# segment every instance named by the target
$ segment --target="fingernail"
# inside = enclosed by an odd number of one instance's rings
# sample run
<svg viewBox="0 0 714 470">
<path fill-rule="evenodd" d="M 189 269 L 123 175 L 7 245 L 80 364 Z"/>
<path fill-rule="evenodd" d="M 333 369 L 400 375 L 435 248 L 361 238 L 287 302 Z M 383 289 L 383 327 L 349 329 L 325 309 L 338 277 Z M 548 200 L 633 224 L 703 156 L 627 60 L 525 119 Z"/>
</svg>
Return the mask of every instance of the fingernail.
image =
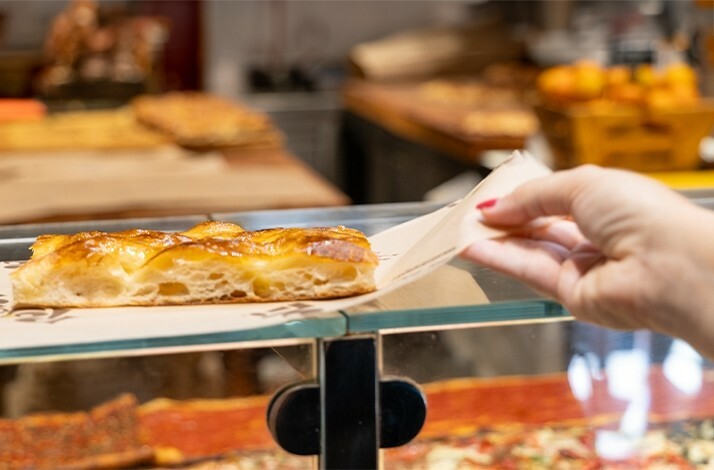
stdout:
<svg viewBox="0 0 714 470">
<path fill-rule="evenodd" d="M 480 209 L 479 210 L 492 207 L 495 205 L 498 200 L 497 198 L 493 198 L 488 200 L 487 200 L 480 203 L 476 205 L 476 209 Z"/>
</svg>

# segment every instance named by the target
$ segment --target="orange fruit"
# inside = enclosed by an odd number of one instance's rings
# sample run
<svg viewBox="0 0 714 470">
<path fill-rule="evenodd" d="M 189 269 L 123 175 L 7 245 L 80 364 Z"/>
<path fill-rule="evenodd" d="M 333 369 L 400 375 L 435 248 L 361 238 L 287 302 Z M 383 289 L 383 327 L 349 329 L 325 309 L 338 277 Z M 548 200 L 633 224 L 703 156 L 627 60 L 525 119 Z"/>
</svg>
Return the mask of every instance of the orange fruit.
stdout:
<svg viewBox="0 0 714 470">
<path fill-rule="evenodd" d="M 696 87 L 697 83 L 697 75 L 694 69 L 684 63 L 676 63 L 667 67 L 664 72 L 664 77 L 667 84 L 674 86 L 685 86 Z"/>
<path fill-rule="evenodd" d="M 650 90 L 646 93 L 645 102 L 646 106 L 651 110 L 665 110 L 677 108 L 679 104 L 676 97 L 667 88 L 658 87 Z"/>
<path fill-rule="evenodd" d="M 570 67 L 564 66 L 557 66 L 546 70 L 539 75 L 537 79 L 538 89 L 547 96 L 558 98 L 570 98 L 574 97 L 575 81 L 575 75 Z"/>
<path fill-rule="evenodd" d="M 645 93 L 645 89 L 640 84 L 631 82 L 616 85 L 609 87 L 607 91 L 607 97 L 615 101 L 622 103 L 634 104 L 638 105 L 644 103 Z"/>
<path fill-rule="evenodd" d="M 676 101 L 682 104 L 693 104 L 698 102 L 699 98 L 699 93 L 698 89 L 694 86 L 688 85 L 675 85 L 673 84 L 668 87 L 669 92 Z"/>
<path fill-rule="evenodd" d="M 575 81 L 574 88 L 575 96 L 579 99 L 586 100 L 600 97 L 604 89 L 606 81 L 605 72 L 596 64 L 585 62 L 581 62 L 575 66 Z"/>
<path fill-rule="evenodd" d="M 662 80 L 662 79 L 659 73 L 652 65 L 648 64 L 641 64 L 636 67 L 634 74 L 635 81 L 639 84 L 645 87 L 650 87 L 658 85 Z"/>
<path fill-rule="evenodd" d="M 623 66 L 615 66 L 606 70 L 606 82 L 608 86 L 618 85 L 630 82 L 632 78 L 632 73 L 629 67 Z"/>
</svg>

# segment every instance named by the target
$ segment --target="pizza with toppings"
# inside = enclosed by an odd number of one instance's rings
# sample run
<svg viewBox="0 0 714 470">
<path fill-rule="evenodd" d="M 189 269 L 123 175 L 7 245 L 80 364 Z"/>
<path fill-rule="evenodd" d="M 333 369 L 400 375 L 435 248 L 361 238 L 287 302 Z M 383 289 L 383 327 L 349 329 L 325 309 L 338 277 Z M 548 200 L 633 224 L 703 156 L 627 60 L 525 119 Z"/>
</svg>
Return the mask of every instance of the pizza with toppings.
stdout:
<svg viewBox="0 0 714 470">
<path fill-rule="evenodd" d="M 683 423 L 665 428 L 653 428 L 638 438 L 619 437 L 629 442 L 631 455 L 611 459 L 600 454 L 596 444 L 600 430 L 586 426 L 505 427 L 480 431 L 472 436 L 417 440 L 399 448 L 385 450 L 383 468 L 391 470 L 552 470 L 595 470 L 600 469 L 615 470 L 656 469 L 669 470 L 709 468 L 714 464 L 714 443 L 706 437 L 712 428 L 712 421 Z M 313 468 L 311 458 L 295 456 L 277 449 L 271 450 L 235 453 L 221 458 L 184 467 L 193 470 L 243 470 L 268 468 L 276 470 L 307 470 Z"/>
<path fill-rule="evenodd" d="M 31 415 L 16 420 L 0 419 L 0 468 L 9 470 L 20 469 L 56 469 L 61 468 L 84 469 L 120 468 L 150 462 L 153 457 L 153 449 L 140 441 L 136 398 L 131 395 L 122 395 L 87 412 L 63 413 L 46 413 Z"/>
<path fill-rule="evenodd" d="M 535 378 L 459 379 L 425 385 L 430 410 L 423 430 L 413 442 L 383 452 L 384 468 L 391 470 L 509 469 L 562 470 L 702 469 L 714 467 L 714 405 L 708 399 L 714 389 L 712 380 L 705 380 L 698 400 L 651 404 L 656 411 L 661 406 L 671 414 L 651 415 L 645 430 L 639 436 L 617 431 L 623 413 L 615 412 L 618 402 L 599 403 L 598 415 L 585 417 L 583 411 L 569 406 L 572 396 L 566 387 L 567 377 L 555 375 Z M 263 396 L 223 399 L 179 400 L 156 399 L 140 405 L 130 396 L 124 396 L 85 413 L 46 413 L 13 420 L 0 420 L 0 464 L 0 468 L 102 468 L 113 465 L 133 465 L 150 461 L 151 468 L 164 467 L 198 470 L 232 470 L 255 469 L 296 470 L 314 468 L 315 458 L 292 455 L 278 448 L 267 429 L 264 413 L 271 397 Z M 654 368 L 653 395 L 665 399 L 669 392 L 658 386 L 661 370 Z M 691 419 L 681 419 L 683 409 Z M 521 404 L 510 407 L 508 399 Z M 522 396 L 530 396 L 530 401 L 523 403 Z"/>
</svg>

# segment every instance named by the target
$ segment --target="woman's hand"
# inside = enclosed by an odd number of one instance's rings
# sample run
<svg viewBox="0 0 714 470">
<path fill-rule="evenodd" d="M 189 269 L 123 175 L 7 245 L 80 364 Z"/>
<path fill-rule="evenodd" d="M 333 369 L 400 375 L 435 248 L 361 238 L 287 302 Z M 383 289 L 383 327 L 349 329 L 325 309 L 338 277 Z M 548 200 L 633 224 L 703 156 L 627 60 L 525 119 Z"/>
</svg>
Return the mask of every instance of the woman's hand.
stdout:
<svg viewBox="0 0 714 470">
<path fill-rule="evenodd" d="M 520 279 L 542 293 L 559 301 L 577 318 L 613 328 L 624 329 L 647 328 L 686 339 L 710 357 L 714 357 L 714 214 L 692 204 L 680 195 L 652 180 L 629 172 L 585 166 L 564 171 L 524 184 L 511 194 L 497 201 L 479 204 L 485 223 L 508 230 L 510 235 L 504 238 L 476 242 L 462 253 L 463 257 Z"/>
</svg>

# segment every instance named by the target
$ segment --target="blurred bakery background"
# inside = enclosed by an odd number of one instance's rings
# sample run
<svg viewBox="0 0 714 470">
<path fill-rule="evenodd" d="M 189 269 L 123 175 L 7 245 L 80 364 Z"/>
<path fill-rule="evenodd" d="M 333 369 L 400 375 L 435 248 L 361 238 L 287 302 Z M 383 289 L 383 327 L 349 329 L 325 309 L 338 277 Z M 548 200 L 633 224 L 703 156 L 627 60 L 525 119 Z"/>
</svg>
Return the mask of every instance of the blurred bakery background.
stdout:
<svg viewBox="0 0 714 470">
<path fill-rule="evenodd" d="M 649 173 L 676 188 L 699 188 L 714 185 L 714 141 L 710 138 L 714 117 L 710 96 L 714 93 L 714 4 L 708 1 L 650 0 L 607 2 L 580 0 L 544 1 L 454 0 L 422 1 L 306 1 L 117 0 L 27 1 L 1 0 L 0 5 L 0 197 L 6 202 L 0 210 L 0 224 L 42 221 L 192 214 L 226 211 L 431 200 L 441 202 L 459 198 L 514 149 L 527 149 L 555 169 L 591 162 Z"/>
<path fill-rule="evenodd" d="M 714 184 L 714 5 L 713 0 L 235 0 L 0 0 L 0 219 L 0 232 L 17 224 L 145 217 L 186 216 L 130 224 L 163 229 L 187 228 L 197 215 L 289 208 L 321 208 L 418 201 L 449 203 L 470 190 L 515 149 L 527 150 L 554 169 L 589 163 L 626 168 L 653 176 L 676 189 L 710 194 Z M 35 411 L 84 409 L 129 390 L 140 399 L 239 396 L 271 393 L 309 367 L 304 348 L 288 346 L 280 350 L 239 351 L 52 363 L 0 368 L 1 412 L 13 418 Z M 515 332 L 506 327 L 393 336 L 384 340 L 386 366 L 421 382 L 452 377 L 539 374 L 565 369 L 568 353 L 564 337 L 573 333 L 556 323 Z M 591 342 L 605 350 L 611 337 L 582 328 L 570 345 Z M 299 219 L 326 220 L 313 211 L 292 218 L 275 220 L 268 212 L 259 222 L 275 226 Z M 652 350 L 659 354 L 670 346 L 653 340 Z"/>
</svg>

